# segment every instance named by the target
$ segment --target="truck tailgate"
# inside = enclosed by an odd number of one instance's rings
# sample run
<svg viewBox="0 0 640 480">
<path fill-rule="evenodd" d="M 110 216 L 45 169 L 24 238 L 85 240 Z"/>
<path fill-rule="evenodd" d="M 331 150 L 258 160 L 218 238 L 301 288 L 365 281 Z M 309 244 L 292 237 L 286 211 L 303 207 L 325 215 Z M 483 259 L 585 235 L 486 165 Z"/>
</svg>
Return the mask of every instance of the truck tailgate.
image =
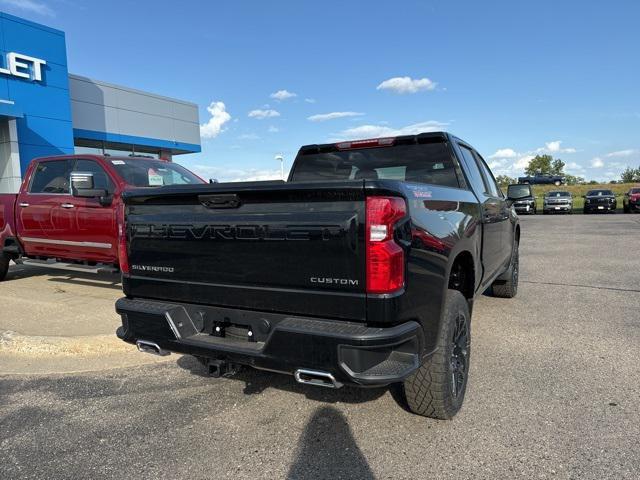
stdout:
<svg viewBox="0 0 640 480">
<path fill-rule="evenodd" d="M 125 276 L 124 285 L 126 295 L 191 303 L 348 319 L 366 319 L 364 226 L 365 216 L 364 186 L 362 181 L 332 183 L 287 184 L 280 182 L 261 182 L 194 186 L 131 192 L 125 196 L 130 276 Z"/>
</svg>

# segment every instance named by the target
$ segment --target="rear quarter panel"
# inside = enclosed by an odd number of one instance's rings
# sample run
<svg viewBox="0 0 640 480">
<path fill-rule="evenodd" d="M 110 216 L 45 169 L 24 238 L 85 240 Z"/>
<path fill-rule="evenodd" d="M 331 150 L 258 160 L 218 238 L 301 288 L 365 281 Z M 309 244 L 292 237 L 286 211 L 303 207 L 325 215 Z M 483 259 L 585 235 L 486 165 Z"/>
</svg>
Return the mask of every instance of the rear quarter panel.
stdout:
<svg viewBox="0 0 640 480">
<path fill-rule="evenodd" d="M 467 190 L 424 184 L 401 182 L 391 186 L 390 181 L 386 186 L 390 192 L 401 191 L 407 202 L 409 220 L 404 228 L 406 239 L 404 243 L 407 264 L 404 293 L 393 298 L 368 295 L 368 320 L 376 323 L 376 319 L 394 319 L 394 323 L 416 320 L 424 327 L 427 353 L 435 347 L 435 341 L 440 328 L 441 316 L 451 268 L 454 260 L 461 252 L 469 252 L 475 262 L 475 286 L 480 285 L 482 279 L 481 250 L 482 229 L 479 203 L 474 194 Z M 384 182 L 378 182 L 367 193 L 379 188 L 383 194 L 385 187 Z"/>
</svg>

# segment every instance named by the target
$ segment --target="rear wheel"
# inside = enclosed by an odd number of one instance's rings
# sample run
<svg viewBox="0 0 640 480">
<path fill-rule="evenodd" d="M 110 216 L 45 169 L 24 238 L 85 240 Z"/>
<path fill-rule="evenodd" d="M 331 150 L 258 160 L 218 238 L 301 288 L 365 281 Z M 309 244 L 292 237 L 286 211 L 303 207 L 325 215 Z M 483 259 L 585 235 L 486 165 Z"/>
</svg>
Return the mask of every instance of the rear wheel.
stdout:
<svg viewBox="0 0 640 480">
<path fill-rule="evenodd" d="M 0 281 L 5 280 L 9 265 L 9 258 L 4 255 L 5 254 L 0 253 Z"/>
<path fill-rule="evenodd" d="M 623 205 L 623 209 L 624 213 L 630 213 L 630 210 L 628 205 L 624 204 Z"/>
<path fill-rule="evenodd" d="M 443 322 L 438 339 L 436 350 L 413 374 L 404 381 L 403 386 L 404 395 L 408 408 L 415 414 L 438 419 L 451 419 L 461 408 L 465 395 L 469 370 L 470 350 L 470 314 L 467 300 L 459 291 L 449 289 L 447 293 L 444 307 Z"/>
<path fill-rule="evenodd" d="M 509 267 L 501 276 L 496 279 L 492 285 L 493 295 L 502 298 L 512 298 L 516 296 L 517 292 L 519 276 L 519 245 L 517 241 L 514 244 L 511 260 Z"/>
</svg>

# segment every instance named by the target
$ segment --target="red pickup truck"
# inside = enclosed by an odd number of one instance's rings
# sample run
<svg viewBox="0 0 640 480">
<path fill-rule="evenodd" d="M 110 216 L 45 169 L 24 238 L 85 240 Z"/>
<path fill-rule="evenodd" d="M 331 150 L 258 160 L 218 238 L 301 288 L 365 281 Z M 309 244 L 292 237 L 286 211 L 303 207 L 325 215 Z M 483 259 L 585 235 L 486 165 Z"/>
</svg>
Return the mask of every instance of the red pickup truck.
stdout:
<svg viewBox="0 0 640 480">
<path fill-rule="evenodd" d="M 202 179 L 180 165 L 166 161 L 143 157 L 120 157 L 89 155 L 69 155 L 34 159 L 29 166 L 18 194 L 0 194 L 0 281 L 5 278 L 10 259 L 17 263 L 36 264 L 87 271 L 96 271 L 105 267 L 115 269 L 119 267 L 119 241 L 123 215 L 121 193 L 128 189 L 170 185 L 207 183 Z"/>
</svg>

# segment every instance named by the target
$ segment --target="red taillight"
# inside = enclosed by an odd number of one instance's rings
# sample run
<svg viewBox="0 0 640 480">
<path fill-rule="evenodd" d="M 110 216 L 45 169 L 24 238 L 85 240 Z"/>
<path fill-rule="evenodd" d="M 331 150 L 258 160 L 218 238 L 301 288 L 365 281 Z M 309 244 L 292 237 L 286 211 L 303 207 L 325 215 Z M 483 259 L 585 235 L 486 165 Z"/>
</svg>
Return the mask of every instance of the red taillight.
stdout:
<svg viewBox="0 0 640 480">
<path fill-rule="evenodd" d="M 119 265 L 121 272 L 125 274 L 129 274 L 130 272 L 128 257 L 127 244 L 126 225 L 125 220 L 125 205 L 122 203 L 119 209 L 119 214 L 117 219 L 118 227 L 118 253 Z"/>
<path fill-rule="evenodd" d="M 366 202 L 366 267 L 367 293 L 373 293 L 377 294 L 394 292 L 404 286 L 404 251 L 394 240 L 394 224 L 400 219 L 406 216 L 406 203 L 402 198 L 392 197 L 367 197 Z"/>
</svg>

